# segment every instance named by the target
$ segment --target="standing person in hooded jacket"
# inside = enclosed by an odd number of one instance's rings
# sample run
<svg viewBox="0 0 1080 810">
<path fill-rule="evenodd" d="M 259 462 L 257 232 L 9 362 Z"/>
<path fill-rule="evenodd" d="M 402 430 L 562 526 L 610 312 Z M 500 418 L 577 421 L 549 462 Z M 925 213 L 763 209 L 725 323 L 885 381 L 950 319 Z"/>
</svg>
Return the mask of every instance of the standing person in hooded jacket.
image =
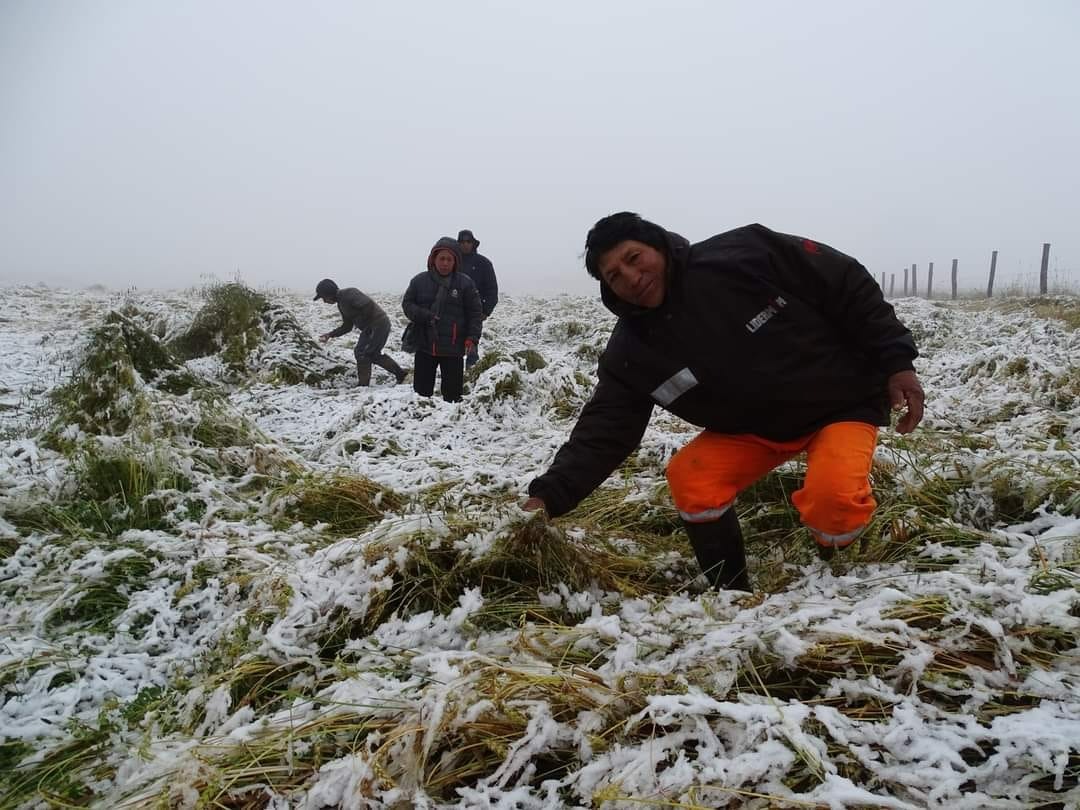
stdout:
<svg viewBox="0 0 1080 810">
<path fill-rule="evenodd" d="M 484 320 L 489 317 L 498 302 L 498 283 L 491 260 L 477 252 L 480 244 L 471 230 L 465 229 L 458 232 L 458 242 L 463 258 L 461 271 L 472 279 L 477 288 L 481 301 Z M 474 347 L 473 351 L 467 353 L 466 365 L 470 367 L 479 360 L 478 347 Z"/>
<path fill-rule="evenodd" d="M 900 323 L 872 277 L 858 261 L 824 245 L 752 224 L 694 244 L 630 212 L 622 212 L 599 220 L 586 237 L 586 269 L 600 281 L 602 301 L 619 317 L 599 362 L 598 385 L 547 472 L 531 482 L 525 507 L 557 516 L 570 510 L 606 479 L 639 444 L 655 404 L 705 430 L 674 455 L 666 471 L 671 492 L 700 565 L 713 587 L 750 590 L 743 541 L 733 504 L 738 493 L 778 465 L 806 451 L 807 477 L 791 500 L 816 541 L 827 553 L 852 543 L 867 524 L 876 506 L 868 479 L 879 426 L 889 425 L 889 409 L 907 408 L 895 427 L 900 434 L 912 431 L 923 417 L 924 394 L 912 366 L 917 353 L 911 333 Z"/>
<path fill-rule="evenodd" d="M 398 384 L 404 381 L 407 373 L 390 357 L 383 352 L 391 327 L 387 314 L 371 298 L 355 288 L 340 289 L 332 279 L 323 279 L 317 285 L 314 300 L 322 299 L 324 303 L 337 305 L 343 321 L 339 327 L 320 336 L 319 340 L 324 343 L 331 338 L 341 336 L 355 328 L 361 331 L 354 350 L 359 386 L 369 386 L 373 363 L 386 370 L 394 376 Z"/>
<path fill-rule="evenodd" d="M 412 278 L 402 302 L 403 309 L 409 320 L 414 324 L 419 336 L 414 365 L 414 391 L 423 396 L 433 395 L 436 370 L 441 372 L 441 393 L 446 401 L 461 401 L 463 385 L 463 357 L 474 350 L 481 336 L 483 316 L 480 297 L 472 280 L 461 272 L 462 259 L 457 241 L 450 237 L 442 237 L 432 247 L 427 262 L 427 270 Z"/>
</svg>

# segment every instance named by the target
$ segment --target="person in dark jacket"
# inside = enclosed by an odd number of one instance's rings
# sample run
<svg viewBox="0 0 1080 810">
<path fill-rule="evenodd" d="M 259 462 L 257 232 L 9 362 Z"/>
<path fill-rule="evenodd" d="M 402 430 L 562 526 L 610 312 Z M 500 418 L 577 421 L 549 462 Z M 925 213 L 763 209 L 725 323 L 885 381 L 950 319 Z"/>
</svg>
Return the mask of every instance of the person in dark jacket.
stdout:
<svg viewBox="0 0 1080 810">
<path fill-rule="evenodd" d="M 471 230 L 465 229 L 458 232 L 458 243 L 463 257 L 461 271 L 472 279 L 477 288 L 481 301 L 484 319 L 489 317 L 498 302 L 498 285 L 493 265 L 488 258 L 476 252 L 480 244 Z M 473 351 L 467 354 L 466 365 L 472 367 L 479 359 L 478 346 Z"/>
<path fill-rule="evenodd" d="M 402 302 L 404 312 L 419 332 L 418 347 L 415 354 L 413 386 L 416 393 L 425 396 L 433 395 L 436 370 L 441 372 L 441 393 L 446 401 L 461 401 L 463 385 L 463 357 L 474 350 L 481 336 L 483 315 L 480 297 L 472 280 L 461 272 L 462 258 L 457 241 L 450 237 L 443 237 L 436 242 L 429 254 L 426 270 L 411 280 Z"/>
<path fill-rule="evenodd" d="M 879 426 L 889 425 L 889 409 L 906 409 L 895 429 L 910 433 L 923 417 L 924 395 L 912 364 L 918 353 L 910 332 L 901 324 L 870 274 L 854 259 L 820 243 L 750 224 L 694 244 L 632 213 L 622 212 L 599 220 L 586 237 L 586 269 L 600 281 L 602 301 L 619 317 L 599 362 L 598 385 L 547 472 L 531 482 L 524 507 L 557 516 L 570 510 L 606 479 L 638 445 L 656 404 L 704 430 L 672 458 L 667 470 L 670 489 L 701 567 L 714 587 L 750 590 L 742 536 L 733 505 L 737 494 L 772 469 L 803 451 L 808 454 L 804 486 L 791 497 L 803 522 L 826 553 L 850 544 L 866 526 L 876 505 L 868 479 Z"/>
<path fill-rule="evenodd" d="M 398 384 L 404 381 L 407 374 L 394 360 L 383 352 L 391 327 L 389 319 L 385 311 L 369 297 L 356 288 L 341 288 L 331 279 L 323 279 L 317 285 L 314 300 L 322 300 L 327 304 L 337 304 L 343 322 L 338 328 L 319 336 L 319 340 L 324 343 L 331 338 L 342 336 L 355 328 L 361 331 L 353 352 L 357 365 L 358 385 L 369 386 L 373 364 L 380 366 L 394 376 Z"/>
</svg>

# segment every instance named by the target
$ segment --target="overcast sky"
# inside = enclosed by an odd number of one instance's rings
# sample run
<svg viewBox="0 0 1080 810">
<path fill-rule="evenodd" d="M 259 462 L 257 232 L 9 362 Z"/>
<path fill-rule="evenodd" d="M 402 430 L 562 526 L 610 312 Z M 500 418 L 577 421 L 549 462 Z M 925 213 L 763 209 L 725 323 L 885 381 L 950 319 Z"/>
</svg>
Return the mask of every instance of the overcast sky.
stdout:
<svg viewBox="0 0 1080 810">
<path fill-rule="evenodd" d="M 473 228 L 507 292 L 592 292 L 580 260 L 584 235 L 595 219 L 617 210 L 631 209 L 695 241 L 751 221 L 816 238 L 857 257 L 877 276 L 933 261 L 942 287 L 952 258 L 959 259 L 962 284 L 984 287 L 991 249 L 999 249 L 999 279 L 1036 281 L 1042 242 L 1051 242 L 1051 277 L 1080 285 L 1080 4 L 1076 0 L 931 2 L 562 2 L 233 2 L 0 0 L 0 282 L 183 288 L 211 277 L 306 290 L 324 275 L 378 293 L 402 291 L 438 237 Z"/>
</svg>

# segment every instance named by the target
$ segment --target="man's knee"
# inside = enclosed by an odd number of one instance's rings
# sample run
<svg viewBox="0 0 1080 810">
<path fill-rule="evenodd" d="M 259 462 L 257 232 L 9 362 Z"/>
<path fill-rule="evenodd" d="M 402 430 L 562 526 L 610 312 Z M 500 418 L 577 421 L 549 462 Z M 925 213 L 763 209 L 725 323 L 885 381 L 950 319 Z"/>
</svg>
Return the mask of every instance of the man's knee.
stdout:
<svg viewBox="0 0 1080 810">
<path fill-rule="evenodd" d="M 869 483 L 847 489 L 822 483 L 816 486 L 805 487 L 793 495 L 792 500 L 799 512 L 803 523 L 810 528 L 819 544 L 828 546 L 843 547 L 856 540 L 871 519 L 876 506 Z"/>
<path fill-rule="evenodd" d="M 691 443 L 676 453 L 667 466 L 666 474 L 672 498 L 682 518 L 691 523 L 714 521 L 720 518 L 730 507 L 736 495 L 735 487 L 714 474 L 710 474 L 703 461 L 701 448 Z"/>
<path fill-rule="evenodd" d="M 695 455 L 689 444 L 676 452 L 668 463 L 665 473 L 673 497 L 687 488 L 699 473 L 696 468 L 700 467 L 695 459 Z"/>
</svg>

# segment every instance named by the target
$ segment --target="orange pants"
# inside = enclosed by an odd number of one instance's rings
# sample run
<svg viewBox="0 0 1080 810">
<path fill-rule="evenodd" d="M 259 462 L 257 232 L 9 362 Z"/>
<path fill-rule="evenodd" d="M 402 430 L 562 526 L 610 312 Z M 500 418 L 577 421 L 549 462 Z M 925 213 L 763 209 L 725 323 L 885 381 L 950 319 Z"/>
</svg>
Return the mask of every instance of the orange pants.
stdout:
<svg viewBox="0 0 1080 810">
<path fill-rule="evenodd" d="M 774 468 L 803 451 L 807 451 L 807 470 L 803 486 L 792 495 L 792 502 L 820 545 L 842 547 L 854 541 L 868 522 L 876 506 L 868 479 L 877 438 L 877 427 L 859 422 L 839 422 L 824 427 L 812 434 L 791 441 L 775 442 L 750 434 L 730 435 L 704 431 L 678 452 L 671 460 L 666 472 L 674 502 L 684 520 L 693 523 L 717 520 L 733 503 L 738 494 Z"/>
</svg>

